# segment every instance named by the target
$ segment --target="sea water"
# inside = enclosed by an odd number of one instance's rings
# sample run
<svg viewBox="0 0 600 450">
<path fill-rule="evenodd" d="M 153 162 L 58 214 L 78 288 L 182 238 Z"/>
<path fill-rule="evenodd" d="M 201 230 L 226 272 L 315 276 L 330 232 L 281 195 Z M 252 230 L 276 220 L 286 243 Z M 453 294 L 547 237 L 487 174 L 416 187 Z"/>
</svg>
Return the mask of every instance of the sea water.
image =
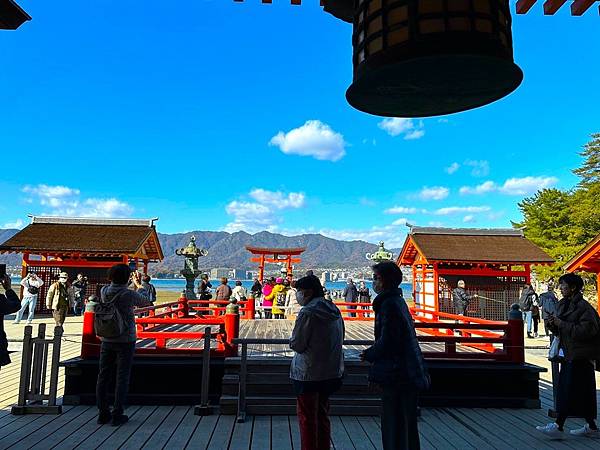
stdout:
<svg viewBox="0 0 600 450">
<path fill-rule="evenodd" d="M 159 290 L 180 291 L 184 289 L 186 283 L 184 279 L 154 279 L 150 282 Z M 333 291 L 342 291 L 346 285 L 346 281 L 341 281 L 331 282 L 325 282 L 326 289 Z M 412 285 L 409 283 L 402 283 L 401 288 L 406 295 L 412 291 Z M 250 290 L 253 284 L 253 280 L 241 280 L 243 286 Z M 210 280 L 211 283 L 214 289 L 220 284 L 220 280 Z M 365 281 L 366 286 L 370 289 L 372 297 L 373 296 L 372 285 L 372 281 Z M 230 279 L 229 284 L 232 288 L 235 284 L 235 281 L 231 280 Z M 198 281 L 196 281 L 196 288 L 198 284 Z"/>
</svg>

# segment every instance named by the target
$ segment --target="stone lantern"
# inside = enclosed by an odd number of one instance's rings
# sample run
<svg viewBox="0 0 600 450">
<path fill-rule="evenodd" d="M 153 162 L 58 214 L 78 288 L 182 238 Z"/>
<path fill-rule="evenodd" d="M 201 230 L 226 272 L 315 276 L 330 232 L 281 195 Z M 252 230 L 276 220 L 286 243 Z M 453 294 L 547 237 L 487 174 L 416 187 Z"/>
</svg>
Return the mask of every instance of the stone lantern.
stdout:
<svg viewBox="0 0 600 450">
<path fill-rule="evenodd" d="M 379 247 L 377 251 L 373 253 L 366 253 L 366 259 L 373 262 L 378 263 L 388 261 L 392 261 L 393 257 L 393 253 L 386 250 L 384 246 L 384 242 L 380 240 Z"/>
<path fill-rule="evenodd" d="M 188 299 L 195 299 L 196 295 L 194 289 L 195 280 L 201 272 L 198 268 L 198 259 L 203 256 L 207 256 L 208 252 L 206 249 L 198 248 L 195 243 L 195 236 L 191 236 L 189 244 L 186 247 L 178 249 L 174 252 L 179 256 L 184 256 L 184 268 L 179 272 L 184 276 L 186 280 L 185 297 Z"/>
</svg>

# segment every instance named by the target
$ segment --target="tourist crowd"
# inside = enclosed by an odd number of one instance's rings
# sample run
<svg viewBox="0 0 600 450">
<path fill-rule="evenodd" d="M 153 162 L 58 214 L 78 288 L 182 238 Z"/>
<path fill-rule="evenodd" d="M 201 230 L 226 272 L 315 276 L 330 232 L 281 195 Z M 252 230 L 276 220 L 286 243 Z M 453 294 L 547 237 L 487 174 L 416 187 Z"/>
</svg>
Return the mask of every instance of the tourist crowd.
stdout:
<svg viewBox="0 0 600 450">
<path fill-rule="evenodd" d="M 308 273 L 296 282 L 281 278 L 269 278 L 263 285 L 256 279 L 249 291 L 237 280 L 233 289 L 229 287 L 227 278 L 222 278 L 213 295 L 208 277 L 201 277 L 197 297 L 209 302 L 256 299 L 260 307 L 258 311 L 267 319 L 294 318 L 295 324 L 288 344 L 294 352 L 289 375 L 295 394 L 302 450 L 330 449 L 329 397 L 344 385 L 344 351 L 345 326 L 342 314 L 315 275 Z M 392 261 L 373 265 L 373 289 L 376 294 L 372 304 L 374 316 L 374 343 L 360 354 L 360 359 L 369 363 L 369 383 L 382 399 L 381 428 L 383 450 L 420 449 L 417 417 L 419 393 L 428 389 L 431 383 L 417 338 L 413 319 L 401 290 L 402 272 Z M 574 436 L 600 437 L 596 422 L 597 406 L 594 370 L 600 362 L 600 318 L 597 311 L 583 298 L 583 279 L 576 274 L 566 274 L 559 278 L 560 302 L 551 283 L 539 297 L 531 285 L 526 284 L 519 299 L 529 337 L 537 337 L 540 312 L 546 328 L 551 334 L 552 343 L 549 358 L 561 364 L 556 392 L 556 421 L 536 428 L 551 439 L 563 437 L 565 421 L 570 417 L 583 417 L 586 421 L 584 427 L 569 431 Z M 134 307 L 151 306 L 157 294 L 151 282 L 125 264 L 117 264 L 108 271 L 109 285 L 103 286 L 95 303 L 95 331 L 101 342 L 96 394 L 99 424 L 121 425 L 128 421 L 125 409 L 136 339 Z M 69 285 L 67 273 L 63 272 L 47 291 L 46 301 L 58 325 L 63 323 L 69 304 L 77 314 L 84 302 L 87 280 L 82 275 Z M 33 273 L 20 282 L 24 289 L 23 301 L 12 291 L 10 277 L 0 280 L 5 291 L 0 297 L 0 315 L 17 313 L 17 323 L 29 307 L 29 322 L 43 281 Z M 459 280 L 452 294 L 458 319 L 468 313 L 471 301 L 479 295 L 467 293 L 465 280 Z M 368 303 L 370 292 L 362 282 L 358 288 L 350 278 L 341 296 L 349 303 Z M 0 367 L 9 363 L 6 336 L 0 321 Z"/>
</svg>

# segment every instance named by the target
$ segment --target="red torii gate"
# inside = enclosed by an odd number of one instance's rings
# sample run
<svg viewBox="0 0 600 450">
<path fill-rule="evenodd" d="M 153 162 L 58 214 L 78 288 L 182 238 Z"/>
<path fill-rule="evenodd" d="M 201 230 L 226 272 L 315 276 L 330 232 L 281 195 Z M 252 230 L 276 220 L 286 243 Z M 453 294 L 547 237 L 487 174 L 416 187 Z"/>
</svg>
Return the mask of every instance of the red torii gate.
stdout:
<svg viewBox="0 0 600 450">
<path fill-rule="evenodd" d="M 258 256 L 251 257 L 250 261 L 259 264 L 258 280 L 262 283 L 264 278 L 264 273 L 265 263 L 275 263 L 273 264 L 285 263 L 288 277 L 292 276 L 293 268 L 293 264 L 297 264 L 301 262 L 301 260 L 298 256 L 304 252 L 307 248 L 266 248 L 246 246 L 246 249 L 252 254 Z"/>
</svg>

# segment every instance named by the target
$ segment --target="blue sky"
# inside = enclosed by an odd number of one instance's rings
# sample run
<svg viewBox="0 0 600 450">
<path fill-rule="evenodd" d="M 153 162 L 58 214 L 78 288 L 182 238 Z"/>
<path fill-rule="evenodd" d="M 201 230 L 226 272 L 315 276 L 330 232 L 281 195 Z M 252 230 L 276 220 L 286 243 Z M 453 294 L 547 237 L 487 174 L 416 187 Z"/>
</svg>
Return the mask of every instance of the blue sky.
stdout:
<svg viewBox="0 0 600 450">
<path fill-rule="evenodd" d="M 596 87 L 600 64 L 600 19 L 594 7 L 582 18 L 571 17 L 566 6 L 554 18 L 541 15 L 541 0 L 527 16 L 514 16 L 515 59 L 525 73 L 525 81 L 515 93 L 493 105 L 456 115 L 420 120 L 386 120 L 361 113 L 346 104 L 344 93 L 351 81 L 351 27 L 322 12 L 316 0 L 297 7 L 280 0 L 269 6 L 253 2 L 178 0 L 174 2 L 121 0 L 57 0 L 50 2 L 19 0 L 34 19 L 15 32 L 0 31 L 0 151 L 4 168 L 0 181 L 0 226 L 27 224 L 27 213 L 102 216 L 159 217 L 159 231 L 267 229 L 284 233 L 317 232 L 344 239 L 386 240 L 393 246 L 402 242 L 406 229 L 404 221 L 419 225 L 503 227 L 520 218 L 516 202 L 543 186 L 572 187 L 576 181 L 570 170 L 580 162 L 577 153 L 592 133 L 600 131 L 600 90 Z"/>
</svg>

